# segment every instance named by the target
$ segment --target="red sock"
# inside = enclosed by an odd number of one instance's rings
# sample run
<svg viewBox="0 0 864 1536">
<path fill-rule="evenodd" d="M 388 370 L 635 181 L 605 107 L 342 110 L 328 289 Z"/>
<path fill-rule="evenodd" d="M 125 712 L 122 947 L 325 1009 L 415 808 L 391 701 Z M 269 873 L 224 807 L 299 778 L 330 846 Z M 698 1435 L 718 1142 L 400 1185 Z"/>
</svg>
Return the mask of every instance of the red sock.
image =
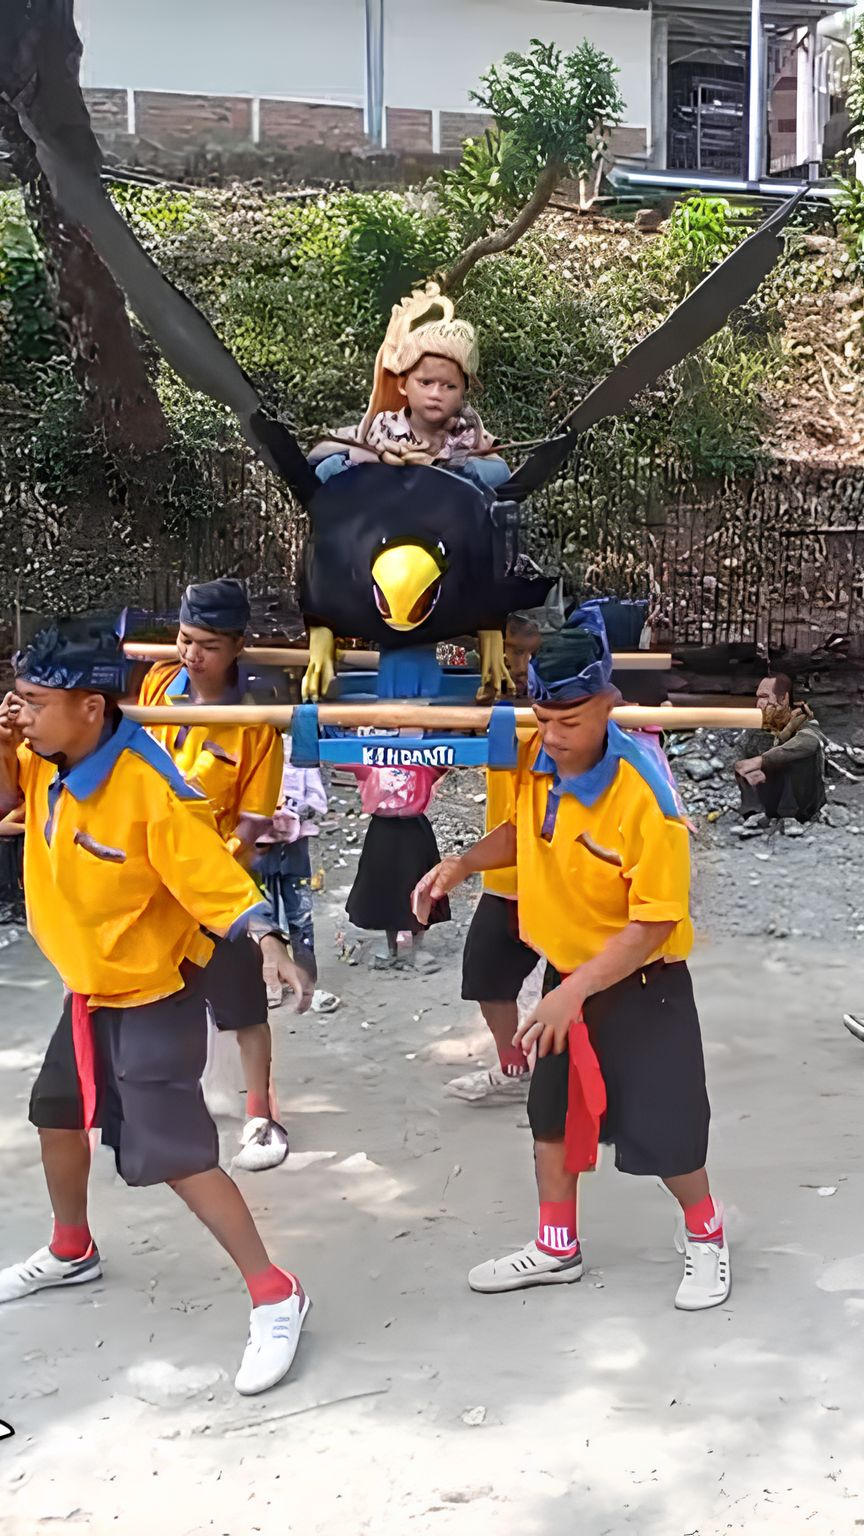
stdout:
<svg viewBox="0 0 864 1536">
<path fill-rule="evenodd" d="M 254 1307 L 275 1304 L 288 1298 L 301 1289 L 296 1277 L 271 1264 L 267 1269 L 256 1274 L 243 1276 Z"/>
<path fill-rule="evenodd" d="M 577 1207 L 575 1198 L 569 1201 L 557 1202 L 541 1201 L 538 1230 L 537 1247 L 543 1252 L 560 1258 L 573 1257 L 579 1250 L 579 1243 L 577 1233 Z"/>
<path fill-rule="evenodd" d="M 55 1218 L 50 1246 L 51 1251 L 58 1259 L 71 1260 L 85 1257 L 92 1246 L 92 1237 L 87 1223 L 80 1225 L 69 1225 L 58 1223 Z"/>
<path fill-rule="evenodd" d="M 250 1090 L 246 1095 L 246 1111 L 247 1119 L 259 1118 L 270 1119 L 270 1108 L 269 1095 L 256 1093 Z"/>
<path fill-rule="evenodd" d="M 723 1244 L 723 1227 L 722 1210 L 716 1206 L 710 1194 L 701 1200 L 698 1204 L 685 1208 L 684 1213 L 686 1231 L 691 1240 Z"/>
<path fill-rule="evenodd" d="M 504 1047 L 497 1045 L 500 1066 L 502 1073 L 509 1077 L 524 1076 L 528 1071 L 528 1063 L 524 1053 L 520 1047 L 512 1045 Z"/>
</svg>

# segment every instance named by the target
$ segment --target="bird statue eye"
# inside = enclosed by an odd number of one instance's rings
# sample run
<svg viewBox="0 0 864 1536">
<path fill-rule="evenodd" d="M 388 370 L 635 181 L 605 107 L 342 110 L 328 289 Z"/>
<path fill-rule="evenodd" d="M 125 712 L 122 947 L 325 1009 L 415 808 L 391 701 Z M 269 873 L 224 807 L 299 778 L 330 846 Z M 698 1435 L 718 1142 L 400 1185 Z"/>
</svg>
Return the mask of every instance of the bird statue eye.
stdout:
<svg viewBox="0 0 864 1536">
<path fill-rule="evenodd" d="M 439 540 L 436 547 L 444 558 L 447 552 L 444 543 L 440 540 Z"/>
</svg>

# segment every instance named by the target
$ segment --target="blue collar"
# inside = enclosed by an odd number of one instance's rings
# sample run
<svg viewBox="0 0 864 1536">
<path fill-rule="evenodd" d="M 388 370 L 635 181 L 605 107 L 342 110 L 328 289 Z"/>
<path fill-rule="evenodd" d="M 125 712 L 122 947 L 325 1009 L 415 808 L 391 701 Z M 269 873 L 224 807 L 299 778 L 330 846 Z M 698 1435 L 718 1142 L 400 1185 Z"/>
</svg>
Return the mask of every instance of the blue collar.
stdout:
<svg viewBox="0 0 864 1536">
<path fill-rule="evenodd" d="M 87 799 L 103 785 L 123 752 L 132 745 L 136 737 L 143 732 L 143 728 L 134 722 L 124 718 L 114 732 L 86 757 L 69 769 L 59 772 L 51 787 L 64 788 L 78 801 Z"/>
<path fill-rule="evenodd" d="M 185 667 L 181 666 L 180 670 L 167 687 L 165 695 L 166 699 L 189 697 L 190 683 L 188 673 Z"/>
<path fill-rule="evenodd" d="M 612 721 L 608 725 L 606 748 L 599 762 L 584 774 L 571 776 L 559 777 L 555 763 L 542 747 L 531 770 L 538 775 L 552 776 L 553 782 L 549 794 L 557 800 L 563 795 L 571 795 L 587 807 L 592 807 L 600 797 L 614 782 L 621 762 L 625 761 L 633 767 L 652 791 L 664 816 L 671 819 L 680 819 L 681 814 L 673 787 L 667 780 L 657 764 L 632 738 Z"/>
<path fill-rule="evenodd" d="M 225 692 L 218 702 L 226 704 L 243 702 L 249 686 L 249 677 L 248 670 L 238 662 L 237 667 L 237 682 L 225 690 Z M 191 686 L 188 672 L 185 667 L 181 667 L 180 671 L 167 687 L 165 697 L 169 700 L 187 699 L 192 702 Z"/>
<path fill-rule="evenodd" d="M 613 722 L 609 722 L 606 745 L 603 755 L 597 763 L 583 774 L 566 776 L 559 775 L 555 763 L 542 746 L 531 771 L 539 775 L 552 776 L 554 792 L 559 795 L 569 795 L 579 800 L 583 806 L 592 807 L 604 792 L 610 788 L 617 774 L 620 760 L 625 756 L 626 737 Z"/>
</svg>

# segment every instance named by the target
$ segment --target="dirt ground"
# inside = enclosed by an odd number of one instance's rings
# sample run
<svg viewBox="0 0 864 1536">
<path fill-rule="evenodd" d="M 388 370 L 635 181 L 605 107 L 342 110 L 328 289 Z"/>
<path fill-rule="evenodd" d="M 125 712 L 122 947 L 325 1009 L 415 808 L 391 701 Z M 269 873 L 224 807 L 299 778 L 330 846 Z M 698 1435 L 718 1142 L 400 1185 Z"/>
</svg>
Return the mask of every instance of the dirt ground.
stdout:
<svg viewBox="0 0 864 1536">
<path fill-rule="evenodd" d="M 497 1536 L 716 1536 L 728 1532 L 847 1536 L 864 1523 L 864 1405 L 861 1392 L 864 1303 L 864 1050 L 841 1027 L 843 1008 L 864 1006 L 862 841 L 850 828 L 814 827 L 811 840 L 735 843 L 726 820 L 699 824 L 696 851 L 700 938 L 694 958 L 714 1107 L 712 1166 L 715 1186 L 729 1208 L 735 1282 L 729 1304 L 708 1314 L 685 1316 L 672 1308 L 681 1262 L 673 1247 L 674 1207 L 657 1186 L 617 1175 L 609 1162 L 584 1182 L 581 1227 L 589 1272 L 578 1287 L 481 1297 L 467 1289 L 467 1268 L 531 1237 L 535 1213 L 529 1138 L 524 1110 L 472 1108 L 442 1095 L 446 1080 L 489 1053 L 479 1016 L 459 999 L 459 954 L 471 898 L 456 903 L 454 924 L 429 939 L 441 969 L 431 975 L 369 973 L 368 944 L 352 954 L 342 909 L 363 832 L 335 792 L 335 818 L 319 844 L 328 879 L 315 915 L 323 982 L 344 998 L 333 1017 L 275 1015 L 278 1079 L 293 1152 L 284 1170 L 242 1179 L 277 1260 L 299 1271 L 315 1304 L 289 1382 L 256 1400 L 237 1398 L 230 1383 L 246 1336 L 245 1298 L 222 1256 L 167 1191 L 126 1192 L 102 1153 L 94 1177 L 93 1223 L 106 1263 L 105 1281 L 61 1298 L 49 1292 L 0 1312 L 0 1412 L 17 1434 L 0 1442 L 0 1532 L 15 1536 L 56 1529 L 102 1536 L 117 1529 L 177 1536 L 337 1536 L 469 1536 L 493 1528 Z M 25 1256 L 45 1240 L 48 1214 L 26 1107 L 31 1077 L 57 1012 L 60 988 L 27 939 L 0 949 L 0 1261 Z M 444 846 L 482 820 L 475 778 L 451 781 L 435 815 Z M 238 1122 L 224 1121 L 224 1153 L 230 1159 Z"/>
</svg>

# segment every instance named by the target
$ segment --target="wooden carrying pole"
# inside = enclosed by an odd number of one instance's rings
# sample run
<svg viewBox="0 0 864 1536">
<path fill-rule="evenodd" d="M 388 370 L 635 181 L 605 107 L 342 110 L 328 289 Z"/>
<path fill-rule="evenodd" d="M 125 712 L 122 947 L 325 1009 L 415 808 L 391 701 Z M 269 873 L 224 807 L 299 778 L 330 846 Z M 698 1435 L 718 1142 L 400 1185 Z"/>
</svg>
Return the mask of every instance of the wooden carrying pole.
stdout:
<svg viewBox="0 0 864 1536">
<path fill-rule="evenodd" d="M 385 701 L 376 703 L 325 703 L 317 706 L 319 723 L 349 728 L 372 727 L 382 730 L 402 729 L 480 732 L 487 730 L 493 708 L 483 705 L 451 706 Z M 171 725 L 251 725 L 269 724 L 281 730 L 289 730 L 295 706 L 274 704 L 218 705 L 178 704 L 152 707 L 124 704 L 125 716 L 146 726 Z M 762 712 L 756 709 L 621 706 L 613 711 L 613 719 L 624 729 L 654 728 L 669 731 L 701 728 L 742 730 L 762 728 Z M 536 722 L 531 707 L 520 706 L 515 708 L 516 724 L 529 727 Z"/>
<path fill-rule="evenodd" d="M 305 670 L 310 658 L 309 650 L 305 648 L 250 646 L 242 652 L 244 663 L 281 667 L 285 670 Z M 616 669 L 631 671 L 670 671 L 672 664 L 671 653 L 636 651 L 614 653 L 613 662 Z M 127 642 L 124 647 L 125 655 L 134 660 L 171 661 L 179 660 L 176 645 L 139 642 Z M 377 670 L 380 656 L 373 650 L 349 650 L 338 651 L 339 665 L 362 670 Z"/>
</svg>

